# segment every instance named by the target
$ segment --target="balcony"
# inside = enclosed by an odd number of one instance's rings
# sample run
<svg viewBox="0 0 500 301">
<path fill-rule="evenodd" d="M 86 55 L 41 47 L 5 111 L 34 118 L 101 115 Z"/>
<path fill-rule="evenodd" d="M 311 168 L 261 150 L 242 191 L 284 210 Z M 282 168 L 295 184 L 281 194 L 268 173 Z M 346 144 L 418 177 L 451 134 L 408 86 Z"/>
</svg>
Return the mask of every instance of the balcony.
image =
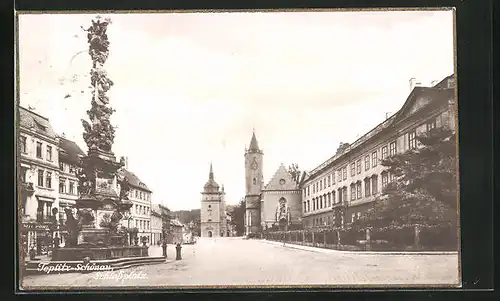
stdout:
<svg viewBox="0 0 500 301">
<path fill-rule="evenodd" d="M 33 194 L 35 190 L 34 189 L 33 183 L 29 182 L 23 182 L 25 181 L 21 182 L 21 186 L 22 190 L 23 193 L 27 193 L 29 195 Z"/>
</svg>

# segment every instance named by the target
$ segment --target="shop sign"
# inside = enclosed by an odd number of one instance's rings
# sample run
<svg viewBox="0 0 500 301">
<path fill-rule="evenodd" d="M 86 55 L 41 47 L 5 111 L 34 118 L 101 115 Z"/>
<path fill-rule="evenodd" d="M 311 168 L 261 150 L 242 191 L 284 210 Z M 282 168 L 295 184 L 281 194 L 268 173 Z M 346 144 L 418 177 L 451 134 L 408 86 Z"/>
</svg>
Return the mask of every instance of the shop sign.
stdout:
<svg viewBox="0 0 500 301">
<path fill-rule="evenodd" d="M 23 225 L 22 225 L 24 230 L 33 231 L 47 231 L 49 230 L 49 226 L 48 225 L 40 224 L 35 224 L 23 223 Z"/>
</svg>

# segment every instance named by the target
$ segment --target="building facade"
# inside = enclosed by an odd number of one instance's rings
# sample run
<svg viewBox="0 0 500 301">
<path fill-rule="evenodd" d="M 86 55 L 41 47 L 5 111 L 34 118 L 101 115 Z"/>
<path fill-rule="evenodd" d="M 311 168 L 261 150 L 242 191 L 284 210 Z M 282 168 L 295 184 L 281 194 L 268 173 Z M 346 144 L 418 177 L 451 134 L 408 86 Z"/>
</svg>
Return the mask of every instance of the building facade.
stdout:
<svg viewBox="0 0 500 301">
<path fill-rule="evenodd" d="M 152 204 L 151 215 L 151 234 L 152 238 L 151 243 L 154 244 L 160 244 L 163 238 L 163 220 L 162 209 L 161 209 L 159 204 Z"/>
<path fill-rule="evenodd" d="M 204 190 L 201 194 L 201 209 L 200 213 L 201 231 L 201 237 L 220 237 L 227 236 L 227 225 L 225 205 L 225 195 L 224 188 L 220 189 L 219 185 L 215 182 L 212 164 L 210 164 L 209 178 L 207 182 L 204 186 Z"/>
<path fill-rule="evenodd" d="M 399 153 L 418 147 L 417 136 L 434 128 L 445 127 L 455 129 L 456 121 L 455 76 L 451 75 L 431 87 L 424 87 L 415 79 L 410 80 L 411 91 L 401 109 L 351 144 L 347 143 L 341 144 L 335 155 L 312 170 L 303 173 L 296 182 L 282 164 L 266 186 L 262 186 L 263 172 L 263 153 L 260 149 L 254 131 L 249 148 L 245 150 L 245 173 L 246 193 L 245 234 L 257 233 L 275 225 L 282 229 L 294 224 L 300 224 L 306 228 L 339 225 L 350 223 L 361 217 L 381 194 L 383 188 L 394 179 L 381 164 L 382 160 Z"/>
<path fill-rule="evenodd" d="M 77 169 L 80 168 L 80 159 L 86 155 L 80 147 L 74 142 L 63 137 L 59 137 L 59 225 L 65 225 L 66 219 L 65 208 L 74 208 L 77 199 L 79 195 L 78 188 L 78 179 L 76 176 Z M 64 245 L 66 232 L 62 231 L 60 237 L 61 245 Z"/>
<path fill-rule="evenodd" d="M 128 179 L 130 187 L 128 198 L 133 204 L 130 210 L 130 214 L 121 221 L 123 226 L 129 228 L 137 228 L 139 233 L 137 233 L 140 243 L 144 238 L 148 244 L 155 243 L 157 242 L 153 239 L 151 224 L 151 220 L 152 192 L 132 171 L 127 170 L 128 164 L 127 160 L 125 160 L 125 166 L 118 171 L 118 176 L 117 187 L 119 188 L 121 182 L 124 178 Z"/>
<path fill-rule="evenodd" d="M 380 196 L 382 190 L 393 178 L 380 161 L 396 154 L 405 152 L 410 149 L 418 147 L 417 136 L 434 128 L 445 127 L 455 129 L 456 109 L 454 76 L 449 76 L 433 87 L 414 86 L 406 101 L 400 110 L 360 138 L 351 144 L 342 145 L 334 156 L 308 173 L 301 185 L 303 222 L 305 227 L 312 227 L 334 225 L 341 225 L 352 222 L 361 217 L 370 207 L 370 203 Z"/>
<path fill-rule="evenodd" d="M 19 128 L 18 132 L 19 146 L 18 150 L 19 186 L 19 205 L 21 225 L 21 236 L 22 246 L 25 254 L 30 250 L 35 250 L 37 255 L 47 254 L 51 246 L 54 233 L 53 228 L 58 222 L 58 209 L 59 205 L 58 194 L 58 181 L 59 159 L 58 155 L 59 139 L 47 118 L 19 106 Z"/>
</svg>

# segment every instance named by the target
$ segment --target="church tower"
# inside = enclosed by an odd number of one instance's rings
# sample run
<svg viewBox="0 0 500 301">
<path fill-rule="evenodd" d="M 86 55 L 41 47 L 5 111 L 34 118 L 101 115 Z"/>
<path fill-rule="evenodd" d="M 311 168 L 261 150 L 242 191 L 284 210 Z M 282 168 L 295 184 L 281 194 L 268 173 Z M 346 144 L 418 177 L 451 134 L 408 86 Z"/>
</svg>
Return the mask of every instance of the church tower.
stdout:
<svg viewBox="0 0 500 301">
<path fill-rule="evenodd" d="M 222 233 L 226 232 L 224 220 L 226 216 L 221 216 L 225 209 L 224 206 L 224 192 L 219 190 L 219 185 L 215 182 L 212 164 L 210 164 L 209 178 L 207 182 L 204 186 L 204 189 L 202 193 L 200 214 L 201 228 L 201 237 L 215 237 L 226 236 Z"/>
<path fill-rule="evenodd" d="M 251 140 L 249 148 L 245 150 L 245 176 L 246 190 L 245 201 L 246 205 L 245 224 L 245 231 L 247 235 L 253 233 L 258 233 L 260 229 L 261 205 L 261 194 L 263 186 L 263 152 L 259 148 L 254 130 Z"/>
</svg>

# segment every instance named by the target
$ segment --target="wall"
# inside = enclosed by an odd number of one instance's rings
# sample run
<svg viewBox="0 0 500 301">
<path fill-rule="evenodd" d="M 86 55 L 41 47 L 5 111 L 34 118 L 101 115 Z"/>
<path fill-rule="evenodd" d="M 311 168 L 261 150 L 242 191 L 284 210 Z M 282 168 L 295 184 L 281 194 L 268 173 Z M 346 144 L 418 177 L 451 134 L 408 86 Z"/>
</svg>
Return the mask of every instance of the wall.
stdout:
<svg viewBox="0 0 500 301">
<path fill-rule="evenodd" d="M 290 210 L 291 218 L 291 223 L 298 223 L 300 218 L 302 214 L 301 205 L 301 195 L 299 190 L 295 191 L 263 191 L 263 198 L 262 217 L 264 218 L 260 223 L 266 223 L 268 227 L 272 226 L 276 221 L 276 214 L 279 202 L 282 197 L 286 199 Z"/>
</svg>

